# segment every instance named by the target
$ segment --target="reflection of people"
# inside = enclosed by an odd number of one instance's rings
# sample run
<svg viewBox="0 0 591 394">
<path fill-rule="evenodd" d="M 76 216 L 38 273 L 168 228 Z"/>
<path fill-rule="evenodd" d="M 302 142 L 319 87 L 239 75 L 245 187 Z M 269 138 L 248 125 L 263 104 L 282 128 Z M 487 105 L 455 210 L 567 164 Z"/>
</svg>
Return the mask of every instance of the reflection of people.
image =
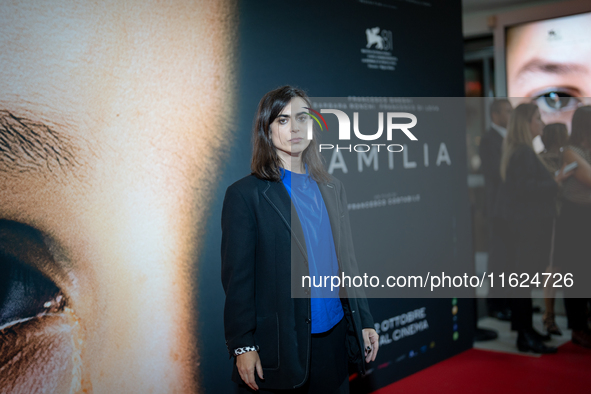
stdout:
<svg viewBox="0 0 591 394">
<path fill-rule="evenodd" d="M 555 123 L 545 125 L 541 138 L 545 148 L 544 152 L 540 153 L 540 157 L 552 175 L 562 168 L 562 148 L 566 143 L 568 139 L 568 131 L 566 125 L 562 123 Z M 546 286 L 544 290 L 545 309 L 543 319 L 543 323 L 547 333 L 561 336 L 562 333 L 555 321 L 554 307 L 555 301 L 555 288 L 552 286 Z M 552 234 L 550 263 L 545 272 L 553 275 L 559 272 L 559 270 L 555 263 L 554 255 L 555 247 L 555 234 L 556 220 L 554 220 Z M 557 215 L 560 215 L 560 190 L 557 201 Z"/>
<path fill-rule="evenodd" d="M 231 35 L 231 10 L 225 1 L 164 3 L 145 1 L 78 2 L 26 0 L 2 4 L 0 30 L 0 278 L 0 392 L 190 393 L 196 391 L 195 332 L 193 273 L 210 187 L 216 177 L 219 147 L 229 134 L 222 116 L 230 109 L 227 37 Z"/>
<path fill-rule="evenodd" d="M 315 138 L 311 141 L 306 138 L 307 132 L 309 100 L 302 90 L 285 86 L 267 93 L 260 102 L 253 132 L 252 174 L 228 187 L 224 202 L 222 216 L 222 280 L 226 296 L 224 315 L 225 332 L 229 353 L 236 358 L 232 378 L 240 386 L 242 391 L 283 389 L 287 392 L 348 392 L 347 358 L 352 356 L 364 371 L 364 363 L 375 360 L 378 348 L 378 336 L 373 328 L 373 320 L 365 298 L 340 298 L 338 292 L 305 288 L 311 298 L 292 298 L 292 279 L 295 286 L 301 286 L 298 274 L 309 276 L 339 275 L 339 271 L 358 272 L 353 249 L 345 194 L 342 184 L 328 174 L 322 165 Z"/>
<path fill-rule="evenodd" d="M 585 106 L 576 110 L 572 120 L 572 132 L 568 144 L 564 149 L 563 160 L 567 165 L 576 161 L 579 166 L 573 171 L 574 175 L 565 181 L 563 191 L 564 200 L 557 226 L 556 243 L 557 248 L 556 252 L 559 257 L 561 264 L 565 266 L 565 272 L 571 272 L 574 277 L 585 277 L 579 270 L 583 267 L 588 267 L 590 254 L 589 241 L 591 237 L 591 106 Z M 591 332 L 587 326 L 586 317 L 588 299 L 567 297 L 565 303 L 569 326 L 572 330 L 572 342 L 585 347 L 591 348 Z M 568 297 L 568 288 L 565 288 L 566 293 Z"/>
<path fill-rule="evenodd" d="M 506 258 L 503 243 L 498 232 L 498 225 L 494 210 L 499 186 L 501 182 L 500 167 L 503 140 L 507 133 L 507 127 L 513 109 L 508 99 L 495 99 L 490 107 L 491 121 L 491 127 L 482 137 L 479 148 L 479 153 L 482 163 L 481 167 L 485 179 L 486 201 L 486 211 L 489 235 L 489 266 L 492 270 L 502 272 Z M 494 286 L 487 301 L 489 315 L 502 320 L 510 320 L 510 312 L 508 300 L 504 298 L 496 298 L 494 292 Z"/>
<path fill-rule="evenodd" d="M 502 220 L 502 227 L 500 232 L 504 237 L 508 257 L 509 271 L 504 273 L 508 278 L 511 273 L 525 273 L 538 272 L 545 268 L 549 259 L 552 224 L 556 211 L 556 199 L 558 184 L 566 176 L 561 173 L 555 180 L 534 151 L 532 144 L 533 138 L 540 135 L 544 126 L 537 108 L 534 104 L 521 104 L 514 111 L 509 124 L 507 135 L 504 142 L 501 163 L 501 175 L 503 182 L 500 187 L 496 208 L 497 213 Z M 557 348 L 545 346 L 541 341 L 549 338 L 541 335 L 532 327 L 532 301 L 528 294 L 521 293 L 512 299 L 511 329 L 518 331 L 517 346 L 520 351 L 532 351 L 538 353 L 555 353 Z"/>
<path fill-rule="evenodd" d="M 591 13 L 530 23 L 508 28 L 506 54 L 508 96 L 514 98 L 517 103 L 533 99 L 538 106 L 544 123 L 566 123 L 570 130 L 570 119 L 578 106 L 588 101 L 591 95 Z"/>
<path fill-rule="evenodd" d="M 562 149 L 568 140 L 569 137 L 566 125 L 562 123 L 553 123 L 545 126 L 542 133 L 541 138 L 545 148 L 540 156 L 548 168 L 550 173 L 554 173 L 562 167 Z"/>
<path fill-rule="evenodd" d="M 510 102 L 505 99 L 498 99 L 493 101 L 490 108 L 491 120 L 491 127 L 482 137 L 479 148 L 479 153 L 482 163 L 481 167 L 485 178 L 487 201 L 487 216 L 492 216 L 495 201 L 498 188 L 501 182 L 500 171 L 500 166 L 503 140 L 507 132 L 507 127 L 513 109 Z"/>
</svg>

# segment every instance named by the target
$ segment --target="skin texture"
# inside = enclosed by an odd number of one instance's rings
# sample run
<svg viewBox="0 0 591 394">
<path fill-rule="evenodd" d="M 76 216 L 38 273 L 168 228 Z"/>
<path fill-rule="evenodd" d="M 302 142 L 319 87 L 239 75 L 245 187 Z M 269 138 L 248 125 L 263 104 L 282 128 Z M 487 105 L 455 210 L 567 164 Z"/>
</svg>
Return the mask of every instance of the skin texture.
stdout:
<svg viewBox="0 0 591 394">
<path fill-rule="evenodd" d="M 4 380 L 2 389 L 12 393 L 30 393 L 38 391 L 42 387 L 49 392 L 82 392 L 89 389 L 88 375 L 82 376 L 80 367 L 81 347 L 79 341 L 80 328 L 71 312 L 67 310 L 63 313 L 43 315 L 15 324 L 9 329 L 5 329 L 3 334 L 5 341 L 0 344 L 0 351 L 5 361 L 0 368 L 2 376 L 12 378 Z"/>
<path fill-rule="evenodd" d="M 570 121 L 577 106 L 590 101 L 591 93 L 591 37 L 591 13 L 552 20 L 530 23 L 509 29 L 507 36 L 507 78 L 508 94 L 515 106 L 534 99 L 541 111 L 542 119 L 545 123 L 566 123 L 570 131 Z M 566 95 L 564 101 L 556 108 L 552 108 L 553 99 L 541 97 L 545 94 L 549 96 L 554 92 Z"/>
<path fill-rule="evenodd" d="M 44 256 L 9 250 L 0 241 L 0 252 L 12 255 L 56 285 L 65 297 L 54 313 L 43 313 L 0 325 L 0 392 L 33 393 L 43 390 L 61 393 L 186 393 L 197 392 L 195 326 L 196 289 L 192 288 L 203 225 L 219 165 L 224 158 L 224 142 L 229 139 L 229 123 L 223 116 L 233 108 L 232 51 L 235 5 L 230 1 L 185 1 L 168 3 L 147 1 L 76 2 L 27 0 L 3 3 L 0 14 L 0 219 L 22 224 L 42 233 Z"/>
</svg>

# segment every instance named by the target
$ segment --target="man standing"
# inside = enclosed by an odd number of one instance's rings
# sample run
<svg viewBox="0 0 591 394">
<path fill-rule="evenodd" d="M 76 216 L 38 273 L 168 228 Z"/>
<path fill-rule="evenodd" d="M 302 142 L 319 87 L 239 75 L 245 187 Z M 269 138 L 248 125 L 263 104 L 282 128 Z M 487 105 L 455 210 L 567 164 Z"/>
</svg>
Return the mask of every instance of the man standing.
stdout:
<svg viewBox="0 0 591 394">
<path fill-rule="evenodd" d="M 481 160 L 481 166 L 485 179 L 486 205 L 486 214 L 488 219 L 489 239 L 489 262 L 488 266 L 490 271 L 503 271 L 505 256 L 504 246 L 495 231 L 495 218 L 493 212 L 496 201 L 497 192 L 501 182 L 500 167 L 503 140 L 507 133 L 507 128 L 513 108 L 508 99 L 495 99 L 490 107 L 491 127 L 483 136 L 479 147 L 479 152 Z M 494 298 L 492 287 L 488 302 L 488 312 L 490 316 L 503 320 L 509 321 L 511 312 L 508 306 L 508 299 Z"/>
</svg>

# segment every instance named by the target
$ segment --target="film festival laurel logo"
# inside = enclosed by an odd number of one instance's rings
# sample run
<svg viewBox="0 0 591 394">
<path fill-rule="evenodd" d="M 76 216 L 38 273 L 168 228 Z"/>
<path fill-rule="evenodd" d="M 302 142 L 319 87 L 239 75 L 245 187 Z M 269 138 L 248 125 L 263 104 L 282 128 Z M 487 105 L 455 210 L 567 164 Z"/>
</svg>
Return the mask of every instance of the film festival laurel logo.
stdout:
<svg viewBox="0 0 591 394">
<path fill-rule="evenodd" d="M 393 49 L 392 36 L 392 32 L 388 30 L 381 30 L 380 27 L 375 27 L 366 29 L 365 34 L 366 32 L 367 43 L 366 48 L 371 49 L 371 48 L 381 50 L 388 51 Z"/>
<path fill-rule="evenodd" d="M 366 64 L 367 68 L 375 70 L 394 71 L 398 62 L 398 58 L 392 54 L 393 46 L 393 36 L 392 31 L 383 29 L 378 26 L 375 27 L 367 28 L 365 34 L 367 42 L 365 47 L 361 49 L 362 57 L 361 62 Z"/>
</svg>

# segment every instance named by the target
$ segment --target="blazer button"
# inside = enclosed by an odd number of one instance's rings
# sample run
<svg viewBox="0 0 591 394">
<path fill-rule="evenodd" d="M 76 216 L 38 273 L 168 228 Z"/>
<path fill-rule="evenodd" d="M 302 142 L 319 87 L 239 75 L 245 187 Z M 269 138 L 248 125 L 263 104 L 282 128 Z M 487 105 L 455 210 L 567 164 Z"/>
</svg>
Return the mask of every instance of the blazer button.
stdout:
<svg viewBox="0 0 591 394">
<path fill-rule="evenodd" d="M 310 324 L 311 323 L 311 319 L 310 318 L 306 318 L 305 321 L 305 323 Z"/>
</svg>

